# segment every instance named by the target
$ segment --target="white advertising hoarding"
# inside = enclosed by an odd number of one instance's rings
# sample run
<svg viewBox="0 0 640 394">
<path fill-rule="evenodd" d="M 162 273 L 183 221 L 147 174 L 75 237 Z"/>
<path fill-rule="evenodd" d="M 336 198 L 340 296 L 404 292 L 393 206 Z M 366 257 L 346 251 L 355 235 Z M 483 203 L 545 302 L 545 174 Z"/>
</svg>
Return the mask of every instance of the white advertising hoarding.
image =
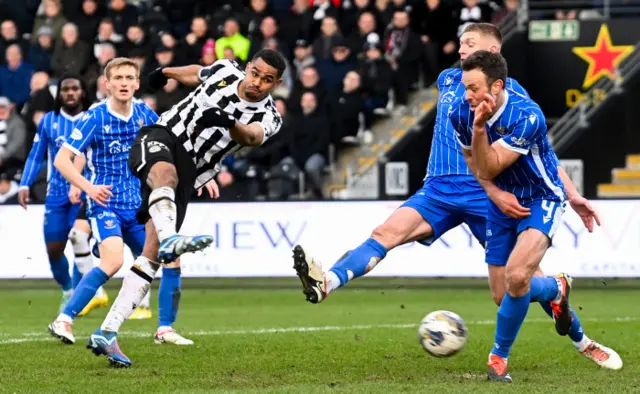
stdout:
<svg viewBox="0 0 640 394">
<path fill-rule="evenodd" d="M 298 243 L 305 245 L 327 268 L 348 250 L 355 247 L 368 238 L 373 228 L 384 221 L 402 202 L 396 201 L 377 201 L 373 202 L 316 202 L 191 204 L 181 234 L 209 234 L 215 237 L 214 244 L 204 252 L 183 256 L 183 276 L 188 277 L 229 277 L 294 276 L 291 248 Z M 548 273 L 567 272 L 577 277 L 640 277 L 640 201 L 594 201 L 603 221 L 602 226 L 589 235 L 576 214 L 569 207 L 563 222 L 554 239 L 554 244 L 542 263 L 543 270 Z M 369 275 L 375 276 L 480 277 L 487 275 L 483 249 L 471 235 L 466 225 L 451 231 L 430 247 L 414 243 L 393 250 Z M 0 206 L 0 246 L 3 257 L 0 263 L 0 278 L 51 278 L 42 233 L 43 206 L 32 206 L 26 211 L 17 206 Z M 129 268 L 133 260 L 128 250 L 125 254 L 125 269 Z M 67 255 L 72 262 L 71 246 L 67 247 Z"/>
</svg>

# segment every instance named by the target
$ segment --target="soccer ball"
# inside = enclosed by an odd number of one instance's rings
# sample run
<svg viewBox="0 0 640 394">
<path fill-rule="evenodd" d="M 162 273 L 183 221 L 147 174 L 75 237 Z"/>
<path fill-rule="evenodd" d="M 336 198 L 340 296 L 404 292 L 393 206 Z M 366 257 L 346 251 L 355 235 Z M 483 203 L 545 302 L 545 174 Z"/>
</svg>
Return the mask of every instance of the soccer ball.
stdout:
<svg viewBox="0 0 640 394">
<path fill-rule="evenodd" d="M 427 314 L 422 320 L 418 329 L 418 338 L 423 348 L 431 355 L 437 357 L 446 357 L 454 355 L 462 349 L 465 345 L 468 332 L 467 326 L 462 318 L 453 312 L 440 310 Z"/>
</svg>

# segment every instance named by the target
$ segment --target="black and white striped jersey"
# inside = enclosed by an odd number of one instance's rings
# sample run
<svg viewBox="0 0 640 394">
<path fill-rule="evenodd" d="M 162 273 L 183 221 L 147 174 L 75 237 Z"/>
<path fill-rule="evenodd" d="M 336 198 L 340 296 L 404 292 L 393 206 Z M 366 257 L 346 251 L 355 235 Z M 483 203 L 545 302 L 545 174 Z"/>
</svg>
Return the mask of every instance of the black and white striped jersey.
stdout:
<svg viewBox="0 0 640 394">
<path fill-rule="evenodd" d="M 228 129 L 219 127 L 204 128 L 195 125 L 203 111 L 213 107 L 219 108 L 235 117 L 240 123 L 247 124 L 258 122 L 264 130 L 264 136 L 263 143 L 278 132 L 282 124 L 282 120 L 270 95 L 260 102 L 249 102 L 240 98 L 238 94 L 238 84 L 245 78 L 245 74 L 235 61 L 223 59 L 217 61 L 211 66 L 203 68 L 200 73 L 201 84 L 184 99 L 162 114 L 157 123 L 170 129 L 178 138 L 185 148 L 191 155 L 197 168 L 197 177 L 194 188 L 199 188 L 214 177 L 220 169 L 220 162 L 228 155 L 237 151 L 242 147 L 232 139 Z"/>
</svg>

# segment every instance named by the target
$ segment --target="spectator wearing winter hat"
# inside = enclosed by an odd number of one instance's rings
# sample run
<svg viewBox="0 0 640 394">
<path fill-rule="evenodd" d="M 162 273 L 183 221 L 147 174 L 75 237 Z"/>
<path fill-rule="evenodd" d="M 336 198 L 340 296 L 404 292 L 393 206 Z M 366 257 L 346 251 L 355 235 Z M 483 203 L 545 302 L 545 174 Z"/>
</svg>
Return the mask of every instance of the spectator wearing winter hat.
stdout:
<svg viewBox="0 0 640 394">
<path fill-rule="evenodd" d="M 36 43 L 31 45 L 27 57 L 28 62 L 32 65 L 35 71 L 43 71 L 49 73 L 51 72 L 51 59 L 54 53 L 53 38 L 52 39 L 53 32 L 51 28 L 47 26 L 42 26 L 38 32 L 38 37 Z"/>
<path fill-rule="evenodd" d="M 302 73 L 305 68 L 309 67 L 314 66 L 316 62 L 312 52 L 312 47 L 307 40 L 302 39 L 297 40 L 295 45 L 293 65 L 295 68 L 295 79 L 300 79 Z"/>
<path fill-rule="evenodd" d="M 208 66 L 212 64 L 217 60 L 215 50 L 215 41 L 212 39 L 208 39 L 205 43 L 202 49 L 202 54 L 200 60 L 200 64 L 204 66 Z"/>
</svg>

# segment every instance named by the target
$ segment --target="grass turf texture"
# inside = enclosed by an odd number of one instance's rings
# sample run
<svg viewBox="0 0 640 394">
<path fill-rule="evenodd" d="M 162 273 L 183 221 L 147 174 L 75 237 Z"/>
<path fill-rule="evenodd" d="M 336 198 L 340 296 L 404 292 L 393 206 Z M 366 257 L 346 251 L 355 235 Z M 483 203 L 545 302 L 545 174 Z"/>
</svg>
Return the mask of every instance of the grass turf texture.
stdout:
<svg viewBox="0 0 640 394">
<path fill-rule="evenodd" d="M 333 294 L 325 303 L 314 305 L 306 303 L 295 279 L 228 280 L 184 280 L 180 314 L 175 328 L 196 342 L 195 346 L 183 347 L 154 344 L 152 338 L 157 322 L 157 288 L 153 288 L 152 301 L 154 317 L 149 320 L 125 322 L 119 341 L 122 349 L 135 363 L 127 370 L 110 369 L 104 357 L 97 358 L 84 348 L 89 334 L 99 326 L 106 312 L 103 308 L 75 322 L 76 345 L 67 346 L 50 339 L 44 331 L 56 314 L 61 293 L 47 281 L 0 281 L 0 383 L 0 392 L 34 393 L 39 392 L 155 392 L 197 393 L 210 392 L 340 392 L 377 393 L 438 391 L 443 393 L 524 392 L 531 393 L 640 392 L 640 314 L 636 281 L 577 281 L 571 302 L 583 321 L 587 335 L 618 351 L 626 364 L 621 371 L 603 370 L 576 352 L 569 339 L 556 335 L 552 321 L 533 303 L 510 357 L 510 369 L 515 382 L 509 385 L 486 382 L 486 360 L 492 344 L 496 307 L 492 302 L 485 280 L 368 279 L 364 278 Z M 451 358 L 439 359 L 429 356 L 418 344 L 416 328 L 424 314 L 437 309 L 451 310 L 461 315 L 469 325 L 468 343 L 463 351 Z M 112 303 L 119 288 L 119 280 L 106 287 Z"/>
</svg>

